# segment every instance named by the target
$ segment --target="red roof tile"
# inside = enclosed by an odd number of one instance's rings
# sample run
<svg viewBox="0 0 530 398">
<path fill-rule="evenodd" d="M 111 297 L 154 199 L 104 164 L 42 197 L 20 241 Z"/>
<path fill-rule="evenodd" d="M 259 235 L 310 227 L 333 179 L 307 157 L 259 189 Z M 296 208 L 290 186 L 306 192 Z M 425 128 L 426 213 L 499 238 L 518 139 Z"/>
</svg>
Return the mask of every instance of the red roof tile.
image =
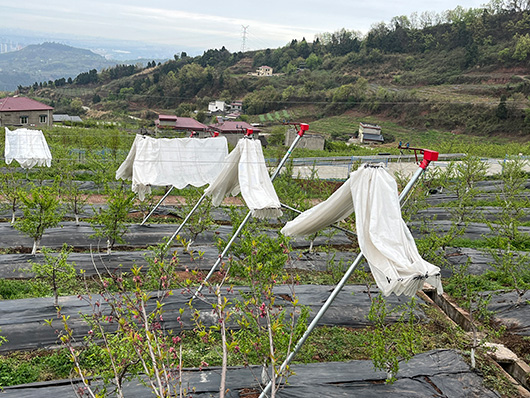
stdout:
<svg viewBox="0 0 530 398">
<path fill-rule="evenodd" d="M 224 121 L 224 122 L 211 125 L 207 126 L 221 133 L 246 133 L 246 129 L 253 129 L 255 133 L 260 131 L 260 130 L 250 125 L 249 123 L 241 121 Z"/>
<path fill-rule="evenodd" d="M 166 127 L 171 127 L 180 130 L 189 130 L 204 131 L 209 128 L 207 126 L 199 122 L 195 119 L 187 117 L 179 117 L 172 115 L 159 115 L 159 119 L 157 121 L 157 125 L 162 120 L 174 122 L 176 123 L 173 125 L 169 125 Z"/>
<path fill-rule="evenodd" d="M 25 97 L 7 97 L 0 99 L 0 112 L 22 111 L 41 110 L 53 110 L 53 107 L 47 105 L 35 100 Z"/>
<path fill-rule="evenodd" d="M 178 129 L 182 129 L 195 130 L 202 131 L 207 130 L 207 126 L 197 121 L 196 119 L 183 117 L 177 117 L 176 124 L 176 128 Z"/>
<path fill-rule="evenodd" d="M 173 115 L 163 115 L 161 114 L 157 117 L 159 117 L 159 120 L 176 120 L 177 118 L 177 116 Z"/>
</svg>

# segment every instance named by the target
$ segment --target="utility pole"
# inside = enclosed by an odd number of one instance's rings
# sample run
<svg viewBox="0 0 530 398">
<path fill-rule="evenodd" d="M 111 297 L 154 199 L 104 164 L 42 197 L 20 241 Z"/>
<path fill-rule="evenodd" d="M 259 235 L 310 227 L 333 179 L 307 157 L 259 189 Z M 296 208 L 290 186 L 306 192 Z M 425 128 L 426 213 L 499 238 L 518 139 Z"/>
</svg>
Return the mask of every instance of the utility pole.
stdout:
<svg viewBox="0 0 530 398">
<path fill-rule="evenodd" d="M 242 24 L 242 39 L 241 52 L 245 52 L 246 50 L 246 42 L 247 30 L 249 26 L 250 25 L 244 26 Z"/>
</svg>

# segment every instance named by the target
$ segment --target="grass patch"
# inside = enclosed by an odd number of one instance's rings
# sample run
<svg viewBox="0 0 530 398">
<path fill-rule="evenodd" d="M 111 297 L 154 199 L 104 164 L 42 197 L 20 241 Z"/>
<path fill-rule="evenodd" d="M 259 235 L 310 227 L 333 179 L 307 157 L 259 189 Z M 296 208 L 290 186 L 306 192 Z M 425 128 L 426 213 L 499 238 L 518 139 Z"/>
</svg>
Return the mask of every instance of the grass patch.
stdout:
<svg viewBox="0 0 530 398">
<path fill-rule="evenodd" d="M 0 386 L 9 386 L 36 382 L 68 378 L 72 370 L 72 365 L 68 351 L 64 348 L 56 351 L 50 351 L 40 350 L 28 352 L 15 352 L 5 355 L 0 355 Z"/>
<path fill-rule="evenodd" d="M 0 279 L 0 299 L 5 300 L 23 299 L 27 298 L 48 297 L 52 295 L 52 292 L 49 286 L 44 282 L 36 280 L 22 280 Z"/>
<path fill-rule="evenodd" d="M 469 292 L 494 291 L 501 290 L 507 287 L 505 278 L 495 271 L 488 271 L 481 275 L 467 275 L 466 280 L 467 286 L 463 286 L 461 278 L 455 277 L 443 280 L 444 292 L 456 299 L 459 304 L 464 307 L 469 306 L 464 299 Z"/>
<path fill-rule="evenodd" d="M 412 147 L 428 148 L 442 153 L 464 153 L 472 155 L 499 158 L 503 158 L 507 155 L 515 155 L 522 153 L 526 155 L 530 155 L 530 143 L 514 142 L 513 138 L 502 136 L 491 136 L 487 138 L 464 134 L 458 134 L 448 131 L 412 128 L 375 116 L 358 116 L 352 113 L 346 113 L 341 115 L 323 118 L 310 123 L 310 128 L 329 137 L 346 133 L 353 135 L 358 131 L 359 123 L 363 122 L 380 125 L 384 133 L 395 137 L 395 141 L 375 147 L 376 152 L 397 152 L 397 145 L 398 141 L 409 142 Z M 361 155 L 361 151 L 367 151 L 366 155 L 373 154 L 374 149 L 357 147 L 350 150 L 349 155 Z M 312 155 L 304 153 L 304 157 L 317 156 L 334 156 L 327 151 L 327 155 L 321 153 Z M 299 156 L 295 151 L 295 156 Z"/>
<path fill-rule="evenodd" d="M 488 240 L 484 239 L 480 239 L 474 240 L 466 238 L 455 238 L 455 239 L 451 241 L 451 246 L 456 247 L 463 247 L 475 249 L 483 249 L 492 248 L 491 244 Z"/>
</svg>

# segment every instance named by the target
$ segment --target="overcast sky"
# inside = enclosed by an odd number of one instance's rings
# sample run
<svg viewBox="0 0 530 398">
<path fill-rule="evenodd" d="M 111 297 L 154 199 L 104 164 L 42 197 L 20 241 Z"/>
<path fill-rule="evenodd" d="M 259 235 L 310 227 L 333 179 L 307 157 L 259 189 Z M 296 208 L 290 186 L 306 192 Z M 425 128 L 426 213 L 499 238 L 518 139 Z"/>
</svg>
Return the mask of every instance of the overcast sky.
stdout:
<svg viewBox="0 0 530 398">
<path fill-rule="evenodd" d="M 373 23 L 390 21 L 392 17 L 427 11 L 441 12 L 452 9 L 459 5 L 465 8 L 479 8 L 485 1 L 473 0 L 385 0 L 373 1 L 365 0 L 241 1 L 220 1 L 200 0 L 196 1 L 160 0 L 147 1 L 131 0 L 0 0 L 1 28 L 26 29 L 53 35 L 89 36 L 104 39 L 129 40 L 175 46 L 177 53 L 179 47 L 196 48 L 200 51 L 224 46 L 231 51 L 241 51 L 243 40 L 243 26 L 247 26 L 246 50 L 281 47 L 294 39 L 304 38 L 311 42 L 317 33 L 333 32 L 343 28 L 367 33 Z"/>
</svg>

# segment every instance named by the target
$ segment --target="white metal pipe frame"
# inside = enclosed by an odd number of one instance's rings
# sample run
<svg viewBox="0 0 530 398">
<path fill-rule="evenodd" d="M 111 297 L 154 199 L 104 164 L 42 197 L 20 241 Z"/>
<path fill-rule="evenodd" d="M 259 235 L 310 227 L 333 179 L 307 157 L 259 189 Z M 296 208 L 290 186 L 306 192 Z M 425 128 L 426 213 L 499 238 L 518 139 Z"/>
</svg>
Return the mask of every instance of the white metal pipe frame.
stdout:
<svg viewBox="0 0 530 398">
<path fill-rule="evenodd" d="M 204 286 L 205 282 L 207 282 L 213 274 L 227 253 L 233 243 L 245 225 L 251 217 L 251 212 L 249 211 L 228 243 L 223 251 L 219 256 L 217 260 L 210 270 L 206 277 L 203 280 L 192 298 L 192 301 L 199 294 Z M 278 165 L 275 171 L 271 177 L 271 182 L 278 176 L 281 169 L 284 166 L 292 152 L 297 145 L 299 141 L 303 136 L 305 132 L 309 129 L 309 125 L 304 123 L 300 123 L 300 129 L 295 139 L 286 153 Z"/>
<path fill-rule="evenodd" d="M 293 350 L 288 356 L 282 364 L 278 372 L 279 375 L 283 374 L 293 359 L 307 339 L 322 317 L 331 305 L 356 268 L 361 262 L 364 256 L 360 252 L 356 258 L 328 298 L 295 346 Z M 415 148 L 409 148 L 418 151 L 424 155 L 424 157 L 420 164 L 418 169 L 414 174 L 399 196 L 400 203 L 402 203 L 422 174 L 424 173 L 431 161 L 434 161 L 438 159 L 438 152 Z M 259 397 L 262 398 L 266 398 L 272 387 L 272 379 L 263 390 Z"/>
</svg>

